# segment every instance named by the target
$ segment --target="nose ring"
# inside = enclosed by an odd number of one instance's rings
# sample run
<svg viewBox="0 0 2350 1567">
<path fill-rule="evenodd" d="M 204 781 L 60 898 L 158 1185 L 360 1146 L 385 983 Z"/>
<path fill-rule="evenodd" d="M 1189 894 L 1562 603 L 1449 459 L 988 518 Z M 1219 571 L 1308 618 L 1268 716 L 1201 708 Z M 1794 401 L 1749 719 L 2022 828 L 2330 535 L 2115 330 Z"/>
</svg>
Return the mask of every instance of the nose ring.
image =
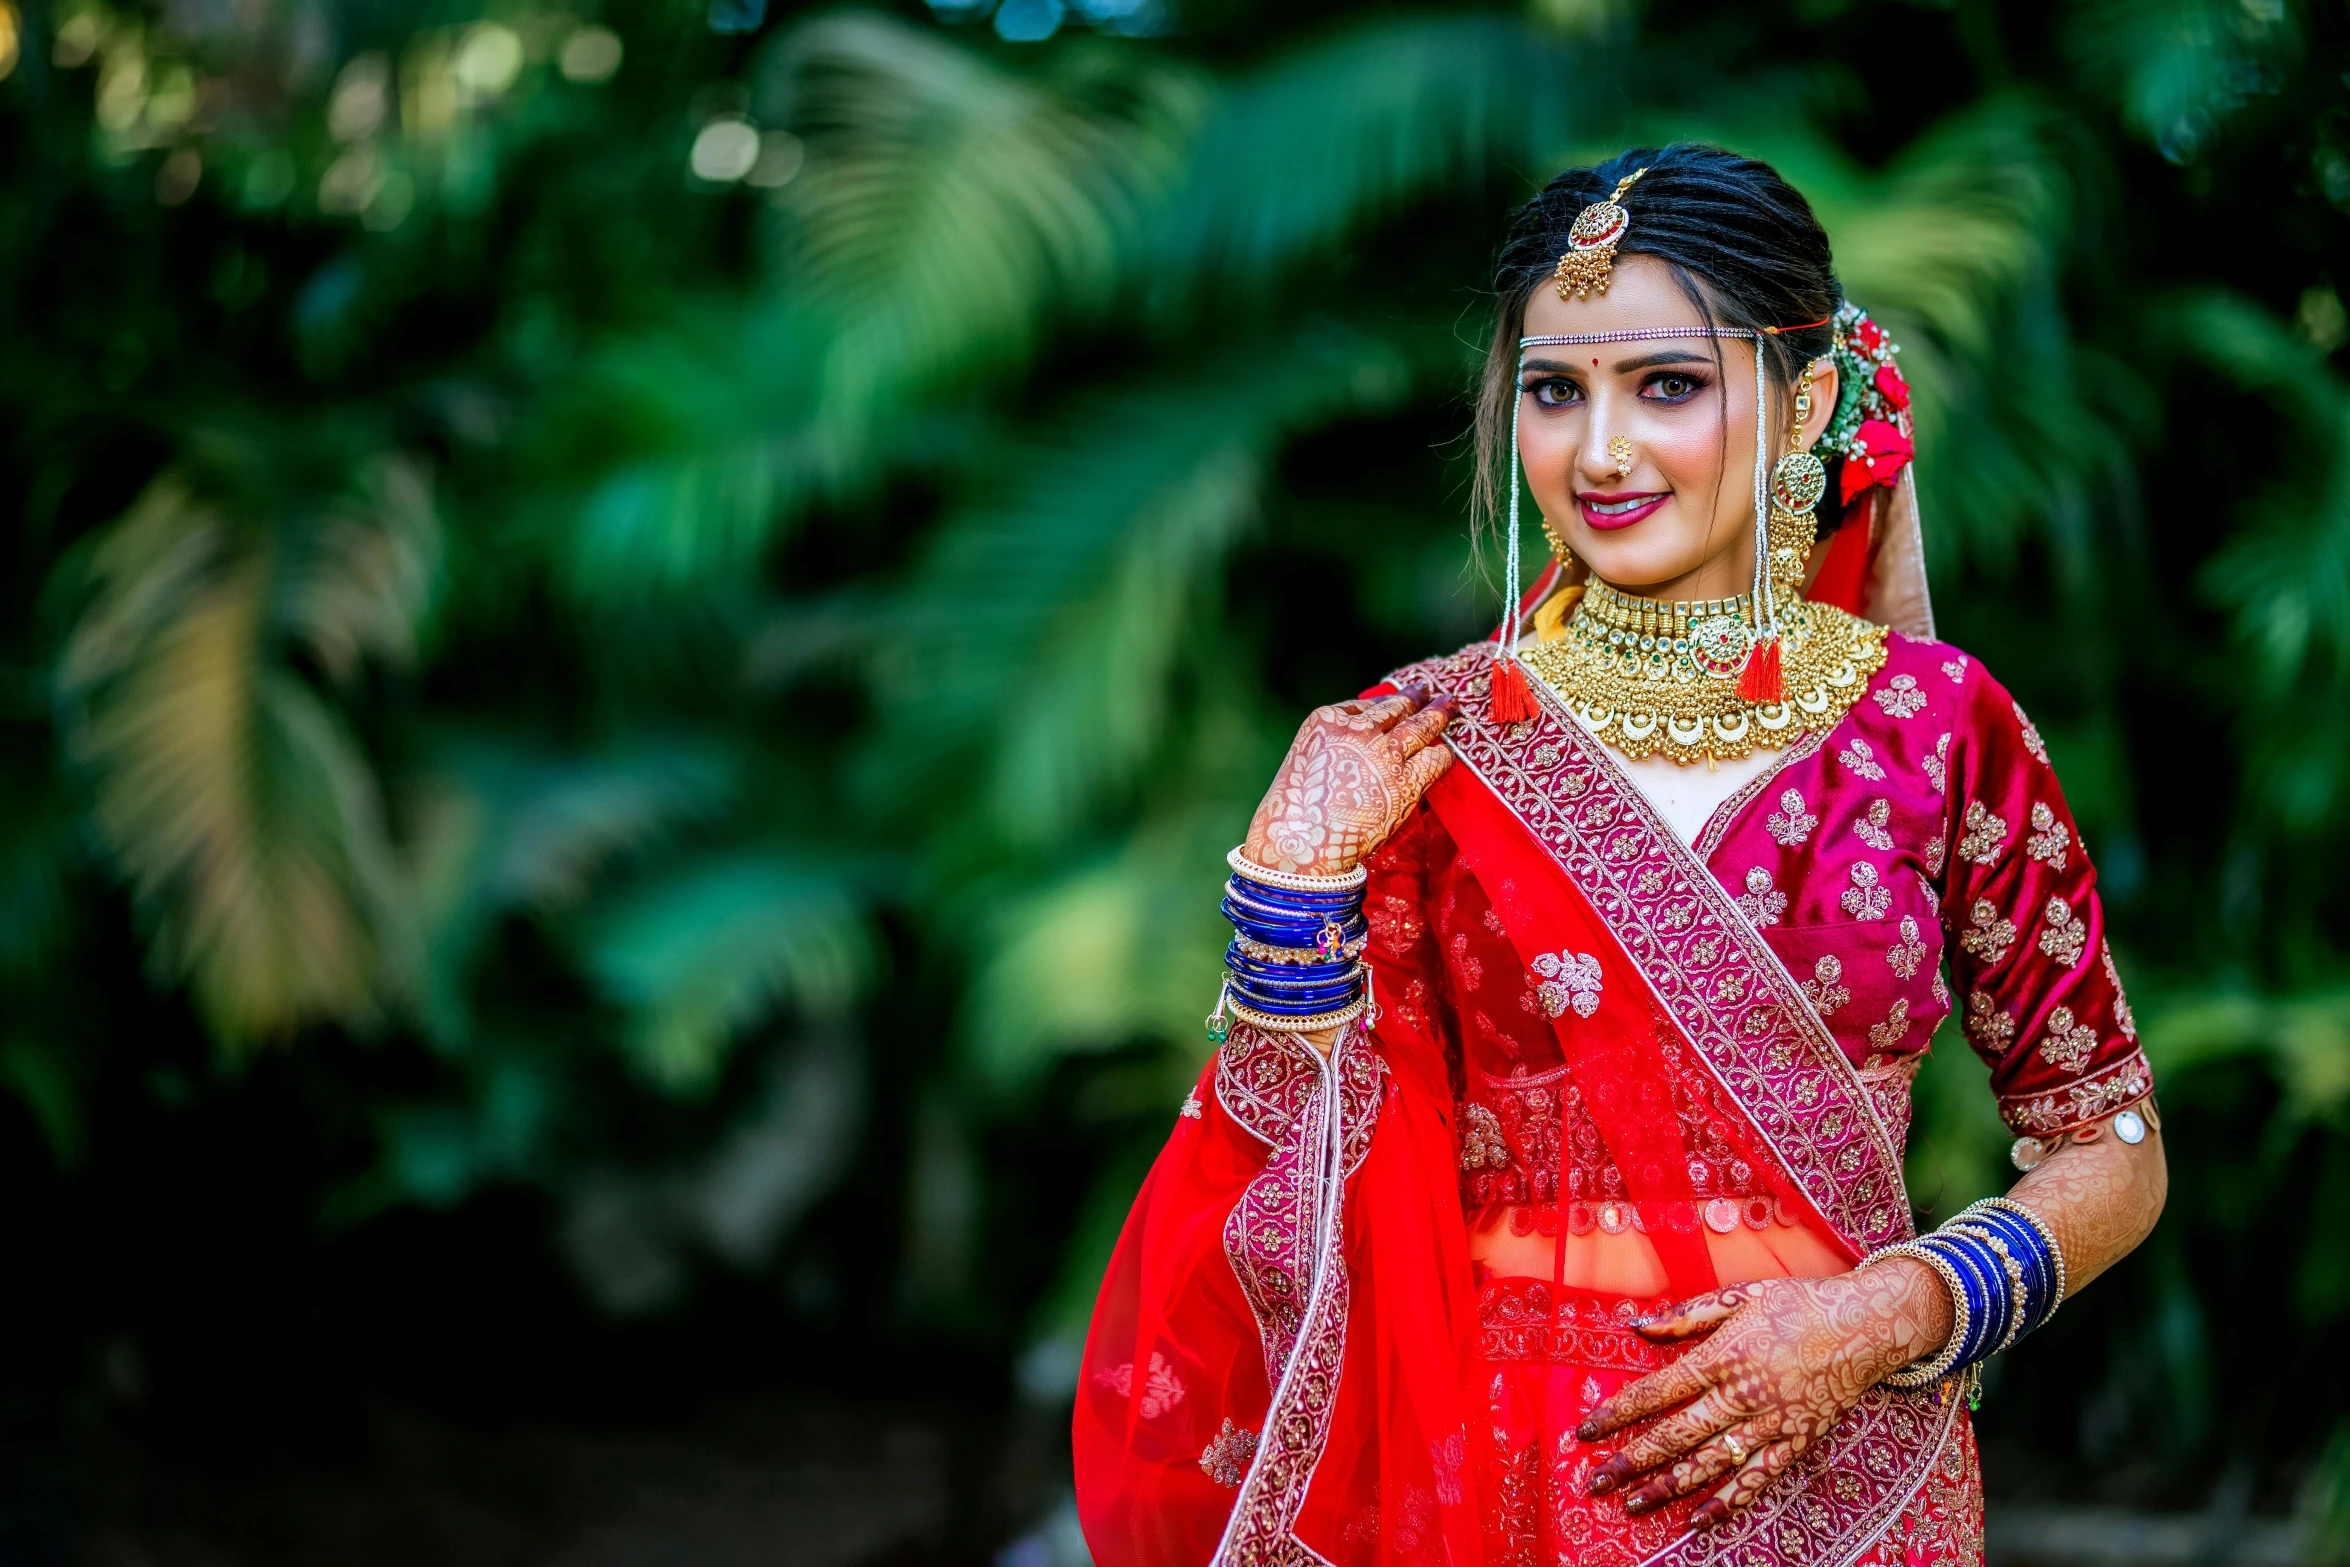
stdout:
<svg viewBox="0 0 2350 1567">
<path fill-rule="evenodd" d="M 1608 452 L 1615 462 L 1617 476 L 1626 477 L 1632 472 L 1634 455 L 1632 442 L 1626 436 L 1611 437 L 1607 444 Z"/>
</svg>

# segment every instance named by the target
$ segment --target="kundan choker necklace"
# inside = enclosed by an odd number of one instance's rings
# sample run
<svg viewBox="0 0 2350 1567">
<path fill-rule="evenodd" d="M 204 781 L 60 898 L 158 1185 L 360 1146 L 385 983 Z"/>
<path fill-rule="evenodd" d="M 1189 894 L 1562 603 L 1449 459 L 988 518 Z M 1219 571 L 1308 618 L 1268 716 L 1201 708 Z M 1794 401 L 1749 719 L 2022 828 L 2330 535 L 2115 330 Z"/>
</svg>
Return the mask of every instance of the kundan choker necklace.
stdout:
<svg viewBox="0 0 2350 1567">
<path fill-rule="evenodd" d="M 1777 608 L 1785 695 L 1778 701 L 1750 701 L 1739 696 L 1739 674 L 1758 636 L 1753 594 L 1693 602 L 1634 598 L 1594 578 L 1559 639 L 1524 650 L 1519 658 L 1607 744 L 1635 761 L 1660 753 L 1679 763 L 1745 758 L 1757 747 L 1788 746 L 1803 732 L 1831 730 L 1858 699 L 1886 659 L 1886 628 L 1827 605 L 1796 599 Z"/>
</svg>

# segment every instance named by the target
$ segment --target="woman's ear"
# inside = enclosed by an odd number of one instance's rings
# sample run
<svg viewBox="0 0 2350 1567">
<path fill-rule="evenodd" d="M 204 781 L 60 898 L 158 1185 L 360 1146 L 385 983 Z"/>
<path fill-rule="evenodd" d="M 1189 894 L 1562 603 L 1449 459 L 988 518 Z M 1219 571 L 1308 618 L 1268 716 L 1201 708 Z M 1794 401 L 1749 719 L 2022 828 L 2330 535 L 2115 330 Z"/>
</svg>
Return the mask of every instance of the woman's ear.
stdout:
<svg viewBox="0 0 2350 1567">
<path fill-rule="evenodd" d="M 1840 374 L 1833 355 L 1822 355 L 1811 364 L 1812 407 L 1801 431 L 1801 443 L 1807 450 L 1814 448 L 1835 413 L 1840 391 Z"/>
</svg>

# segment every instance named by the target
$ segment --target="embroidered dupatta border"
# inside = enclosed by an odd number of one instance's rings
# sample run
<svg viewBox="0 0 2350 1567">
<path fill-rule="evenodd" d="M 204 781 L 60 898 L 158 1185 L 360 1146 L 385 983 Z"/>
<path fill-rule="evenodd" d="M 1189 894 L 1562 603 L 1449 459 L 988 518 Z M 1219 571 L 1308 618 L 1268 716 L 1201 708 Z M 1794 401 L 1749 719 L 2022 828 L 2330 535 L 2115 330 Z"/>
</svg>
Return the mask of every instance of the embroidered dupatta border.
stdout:
<svg viewBox="0 0 2350 1567">
<path fill-rule="evenodd" d="M 1270 1144 L 1265 1168 L 1245 1188 L 1224 1229 L 1225 1252 L 1259 1325 L 1271 1393 L 1263 1428 L 1210 1567 L 1330 1567 L 1292 1532 L 1329 1437 L 1343 1369 L 1352 1289 L 1344 1254 L 1345 1184 L 1368 1151 L 1383 1085 L 1383 1065 L 1362 1026 L 1343 1028 L 1328 1060 L 1292 1035 L 1278 1035 L 1239 1023 L 1219 1055 L 1216 1090 L 1219 1103 L 1249 1132 Z"/>
<path fill-rule="evenodd" d="M 1848 1243 L 1865 1250 L 1912 1233 L 1897 1155 L 1863 1083 L 1776 956 L 1711 875 L 1537 681 L 1543 717 L 1502 731 L 1478 716 L 1490 671 L 1489 643 L 1414 666 L 1392 677 L 1399 686 L 1420 680 L 1463 697 L 1446 740 L 1500 802 L 1558 862 L 1786 1169 Z M 1947 1391 L 1904 1393 L 1873 1387 L 1826 1438 L 1812 1446 L 1756 1501 L 1714 1530 L 1686 1533 L 1646 1559 L 1640 1567 L 1842 1567 L 1868 1552 L 1929 1482 L 1958 1429 L 1963 1403 Z M 1674 866 L 1672 878 L 1634 871 L 1645 852 Z"/>
<path fill-rule="evenodd" d="M 1911 1237 L 1911 1226 L 1899 1155 L 1857 1073 L 1782 964 L 1725 891 L 1538 679 L 1530 682 L 1542 711 L 1532 721 L 1498 728 L 1483 717 L 1492 659 L 1491 643 L 1477 643 L 1459 653 L 1409 666 L 1389 678 L 1399 686 L 1421 682 L 1462 698 L 1444 737 L 1585 895 L 1725 1090 L 1742 1106 L 1785 1172 L 1856 1255 Z"/>
</svg>

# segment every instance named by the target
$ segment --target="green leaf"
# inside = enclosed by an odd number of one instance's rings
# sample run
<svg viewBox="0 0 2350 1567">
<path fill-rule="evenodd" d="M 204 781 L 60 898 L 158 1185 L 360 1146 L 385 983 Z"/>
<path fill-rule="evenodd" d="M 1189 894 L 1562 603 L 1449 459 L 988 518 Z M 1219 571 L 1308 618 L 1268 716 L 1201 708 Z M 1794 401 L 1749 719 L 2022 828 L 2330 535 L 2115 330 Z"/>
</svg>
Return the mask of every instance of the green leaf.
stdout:
<svg viewBox="0 0 2350 1567">
<path fill-rule="evenodd" d="M 710 1087 L 736 1041 L 789 1003 L 818 1014 L 842 1011 L 868 984 L 878 955 L 859 903 L 838 872 L 791 855 L 747 850 L 671 870 L 611 899 L 591 914 L 580 940 L 582 962 L 603 995 L 629 1013 L 624 1045 L 637 1068 L 653 1083 L 672 1093 L 698 1093 Z"/>
</svg>

